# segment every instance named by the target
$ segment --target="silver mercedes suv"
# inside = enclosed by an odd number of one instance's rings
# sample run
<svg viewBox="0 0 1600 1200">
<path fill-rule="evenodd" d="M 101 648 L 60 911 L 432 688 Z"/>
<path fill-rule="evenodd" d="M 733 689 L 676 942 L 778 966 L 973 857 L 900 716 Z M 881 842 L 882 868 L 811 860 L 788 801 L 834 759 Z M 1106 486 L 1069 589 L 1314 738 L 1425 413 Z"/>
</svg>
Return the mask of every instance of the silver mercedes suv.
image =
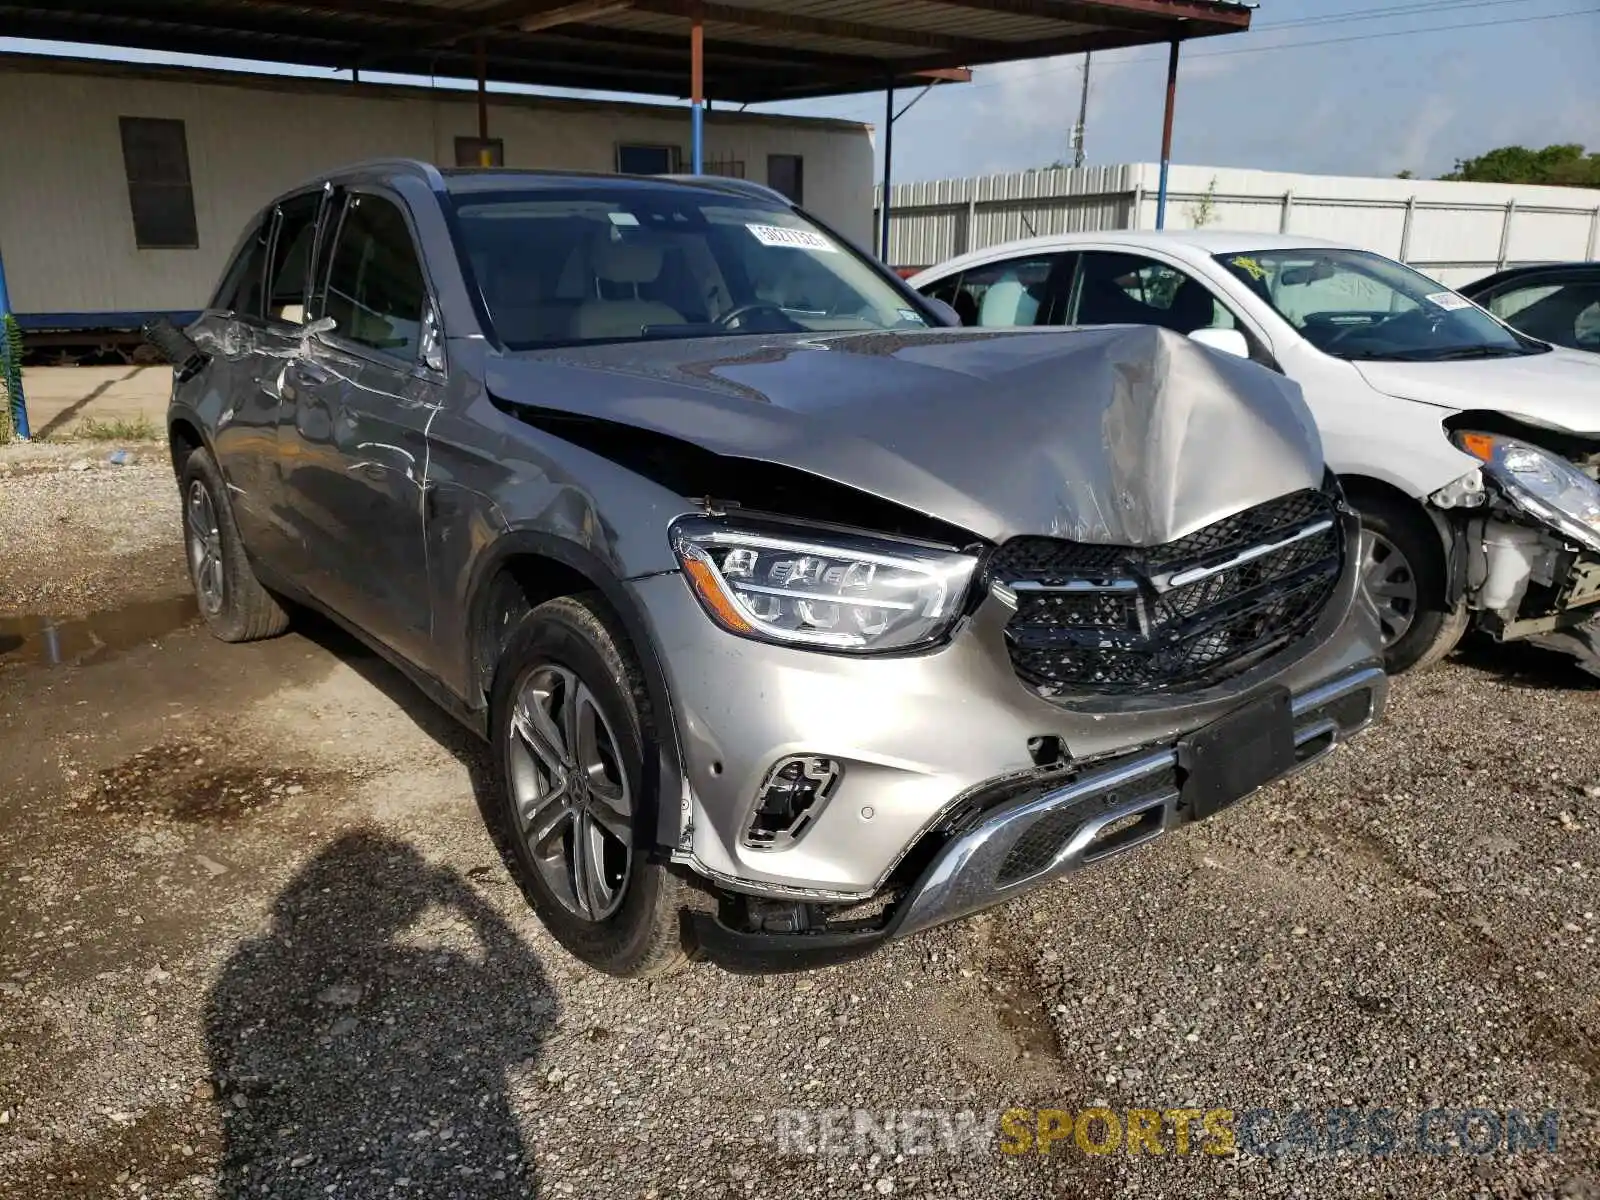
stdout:
<svg viewBox="0 0 1600 1200">
<path fill-rule="evenodd" d="M 620 975 L 647 975 L 699 956 L 738 970 L 785 970 L 838 960 L 991 906 L 1204 817 L 1322 756 L 1376 718 L 1385 697 L 1379 630 L 1356 570 L 1357 522 L 1325 470 L 1316 431 L 1293 383 L 1154 327 L 1000 333 L 954 328 L 955 318 L 773 191 L 736 181 L 441 170 L 385 160 L 312 181 L 269 204 L 246 228 L 210 306 L 186 331 L 158 323 L 147 332 L 176 364 L 169 425 L 193 582 L 207 622 L 224 642 L 280 633 L 295 602 L 324 611 L 368 642 L 492 746 L 499 791 L 483 814 L 524 894 L 558 940 L 587 964 Z"/>
</svg>

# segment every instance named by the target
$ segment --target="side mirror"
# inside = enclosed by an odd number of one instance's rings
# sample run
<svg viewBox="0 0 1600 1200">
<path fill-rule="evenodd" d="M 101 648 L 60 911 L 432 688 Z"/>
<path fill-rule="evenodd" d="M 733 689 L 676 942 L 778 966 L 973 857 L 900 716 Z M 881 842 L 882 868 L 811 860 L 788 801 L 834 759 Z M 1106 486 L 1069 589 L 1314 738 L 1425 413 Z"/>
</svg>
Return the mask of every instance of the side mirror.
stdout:
<svg viewBox="0 0 1600 1200">
<path fill-rule="evenodd" d="M 176 381 L 181 383 L 194 376 L 209 361 L 209 357 L 186 333 L 181 330 L 167 317 L 161 316 L 146 322 L 141 328 L 141 334 L 145 341 L 155 347 L 174 368 Z"/>
<path fill-rule="evenodd" d="M 962 323 L 961 318 L 954 308 L 945 301 L 929 297 L 924 297 L 924 302 L 940 319 L 943 325 L 951 327 L 960 327 Z"/>
<path fill-rule="evenodd" d="M 1207 328 L 1193 331 L 1189 336 L 1191 340 L 1220 352 L 1243 358 L 1250 358 L 1250 349 L 1248 341 L 1243 333 L 1237 329 L 1217 328 Z"/>
</svg>

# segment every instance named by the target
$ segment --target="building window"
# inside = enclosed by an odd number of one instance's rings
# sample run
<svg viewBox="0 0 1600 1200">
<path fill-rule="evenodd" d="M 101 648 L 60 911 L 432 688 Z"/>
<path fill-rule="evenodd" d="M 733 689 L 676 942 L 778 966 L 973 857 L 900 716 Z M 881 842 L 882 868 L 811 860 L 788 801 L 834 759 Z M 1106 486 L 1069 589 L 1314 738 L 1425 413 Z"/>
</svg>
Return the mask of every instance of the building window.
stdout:
<svg viewBox="0 0 1600 1200">
<path fill-rule="evenodd" d="M 619 144 L 617 148 L 617 171 L 622 174 L 645 175 L 677 174 L 681 167 L 680 151 L 678 146 L 634 144 Z"/>
<path fill-rule="evenodd" d="M 503 138 L 482 139 L 475 137 L 456 137 L 454 143 L 456 167 L 476 167 L 483 166 L 504 167 Z M 486 149 L 490 157 L 486 165 L 483 161 L 479 152 Z"/>
<path fill-rule="evenodd" d="M 140 249 L 197 248 L 198 238 L 184 124 L 183 120 L 124 117 L 120 119 L 121 138 L 136 244 Z"/>
<path fill-rule="evenodd" d="M 714 158 L 704 161 L 704 173 L 708 175 L 742 179 L 746 177 L 745 161 L 737 159 L 729 158 L 718 159 Z"/>
<path fill-rule="evenodd" d="M 767 163 L 767 185 L 781 193 L 796 205 L 803 204 L 803 159 L 800 155 L 770 154 Z"/>
</svg>

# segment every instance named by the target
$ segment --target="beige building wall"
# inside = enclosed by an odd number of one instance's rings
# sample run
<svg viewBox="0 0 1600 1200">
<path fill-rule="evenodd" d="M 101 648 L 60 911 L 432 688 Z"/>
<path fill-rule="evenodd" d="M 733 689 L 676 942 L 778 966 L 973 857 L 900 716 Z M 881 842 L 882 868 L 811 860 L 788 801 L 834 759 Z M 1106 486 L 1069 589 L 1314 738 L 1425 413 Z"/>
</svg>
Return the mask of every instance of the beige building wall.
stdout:
<svg viewBox="0 0 1600 1200">
<path fill-rule="evenodd" d="M 205 303 L 247 218 L 273 195 L 325 170 L 369 157 L 402 156 L 454 164 L 456 137 L 477 135 L 476 97 L 469 92 L 0 55 L 0 112 L 6 113 L 5 149 L 0 155 L 0 244 L 14 309 L 21 314 L 195 310 Z M 706 161 L 743 163 L 744 178 L 765 184 L 769 154 L 802 155 L 805 207 L 863 246 L 871 243 L 873 154 L 870 127 L 853 123 L 713 111 L 706 122 Z M 506 167 L 614 171 L 618 143 L 676 145 L 689 163 L 689 112 L 685 108 L 492 94 L 489 135 L 503 139 Z M 195 250 L 140 250 L 135 243 L 118 122 L 122 116 L 181 119 L 185 126 L 199 243 Z"/>
</svg>

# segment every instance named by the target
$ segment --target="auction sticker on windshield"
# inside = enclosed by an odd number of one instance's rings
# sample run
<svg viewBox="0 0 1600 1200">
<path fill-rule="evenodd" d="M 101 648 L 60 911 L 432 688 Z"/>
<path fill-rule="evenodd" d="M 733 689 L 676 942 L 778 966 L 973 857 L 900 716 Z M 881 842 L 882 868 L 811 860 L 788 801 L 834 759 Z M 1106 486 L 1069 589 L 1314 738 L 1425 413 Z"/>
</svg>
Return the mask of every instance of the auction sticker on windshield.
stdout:
<svg viewBox="0 0 1600 1200">
<path fill-rule="evenodd" d="M 1432 304 L 1446 311 L 1452 311 L 1473 307 L 1472 301 L 1458 294 L 1451 292 L 1441 292 L 1427 295 L 1426 300 Z"/>
<path fill-rule="evenodd" d="M 827 252 L 837 252 L 837 247 L 828 239 L 815 231 L 760 224 L 746 224 L 747 230 L 762 244 L 769 247 L 794 248 Z"/>
</svg>

